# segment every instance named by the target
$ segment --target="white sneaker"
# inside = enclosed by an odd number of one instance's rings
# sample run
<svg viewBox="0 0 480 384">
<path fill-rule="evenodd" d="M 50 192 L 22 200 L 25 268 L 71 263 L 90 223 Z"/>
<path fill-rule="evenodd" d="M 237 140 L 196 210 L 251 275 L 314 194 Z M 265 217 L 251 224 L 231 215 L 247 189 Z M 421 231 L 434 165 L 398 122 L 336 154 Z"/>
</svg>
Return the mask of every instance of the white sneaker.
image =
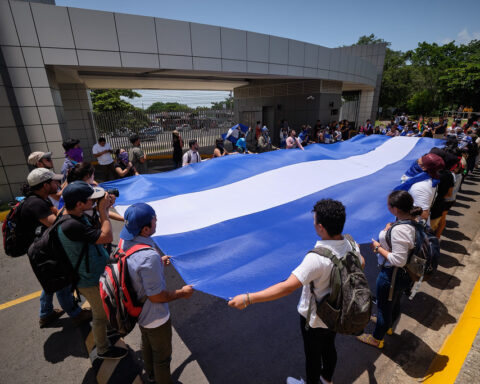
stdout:
<svg viewBox="0 0 480 384">
<path fill-rule="evenodd" d="M 288 377 L 286 380 L 286 384 L 305 384 L 305 382 L 302 378 L 298 379 L 292 377 Z"/>
</svg>

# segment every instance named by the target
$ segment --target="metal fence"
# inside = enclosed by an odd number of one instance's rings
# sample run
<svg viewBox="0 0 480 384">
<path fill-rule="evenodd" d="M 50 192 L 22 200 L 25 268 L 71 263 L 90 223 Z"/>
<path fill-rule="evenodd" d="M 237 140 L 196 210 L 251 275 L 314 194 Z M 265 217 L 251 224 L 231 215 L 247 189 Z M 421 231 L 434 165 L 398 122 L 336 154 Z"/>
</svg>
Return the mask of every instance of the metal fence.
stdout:
<svg viewBox="0 0 480 384">
<path fill-rule="evenodd" d="M 144 111 L 134 110 L 136 111 L 123 111 L 91 112 L 91 116 L 94 126 L 96 138 L 105 137 L 114 149 L 132 147 L 128 137 L 137 133 L 141 141 L 141 146 L 145 153 L 150 155 L 168 153 L 172 151 L 172 130 L 178 130 L 183 139 L 184 148 L 188 148 L 188 141 L 195 138 L 201 147 L 206 147 L 214 145 L 217 138 L 235 124 L 233 110 L 222 110 L 218 111 L 212 110 L 189 111 L 162 112 L 149 114 Z"/>
<path fill-rule="evenodd" d="M 454 117 L 462 119 L 467 119 L 471 117 L 473 115 L 480 116 L 480 112 L 476 112 L 474 111 L 470 112 L 448 111 L 444 111 L 443 116 L 444 117 L 448 118 L 450 117 Z"/>
</svg>

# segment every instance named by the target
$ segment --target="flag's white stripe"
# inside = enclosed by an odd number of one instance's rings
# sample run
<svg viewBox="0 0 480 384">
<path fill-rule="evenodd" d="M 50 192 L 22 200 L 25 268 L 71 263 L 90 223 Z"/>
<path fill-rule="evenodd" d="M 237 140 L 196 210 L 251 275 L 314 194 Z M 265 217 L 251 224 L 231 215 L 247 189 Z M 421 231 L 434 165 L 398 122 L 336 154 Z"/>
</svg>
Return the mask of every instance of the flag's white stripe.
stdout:
<svg viewBox="0 0 480 384">
<path fill-rule="evenodd" d="M 389 140 L 374 150 L 368 153 L 339 160 L 322 160 L 298 163 L 272 170 L 220 187 L 203 191 L 179 195 L 160 200 L 147 202 L 156 210 L 158 222 L 155 236 L 178 234 L 203 228 L 228 220 L 262 211 L 291 202 L 311 194 L 341 183 L 366 176 L 376 172 L 388 165 L 401 160 L 413 149 L 419 138 L 396 137 Z M 116 207 L 121 214 L 129 207 L 125 205 Z"/>
</svg>

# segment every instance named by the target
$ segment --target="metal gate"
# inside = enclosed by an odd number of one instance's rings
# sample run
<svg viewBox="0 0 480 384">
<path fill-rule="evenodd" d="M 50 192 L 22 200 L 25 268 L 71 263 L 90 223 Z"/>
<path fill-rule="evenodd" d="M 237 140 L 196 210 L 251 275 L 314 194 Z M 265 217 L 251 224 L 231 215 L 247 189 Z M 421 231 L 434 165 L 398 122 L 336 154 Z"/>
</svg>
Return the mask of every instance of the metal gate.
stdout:
<svg viewBox="0 0 480 384">
<path fill-rule="evenodd" d="M 96 138 L 105 137 L 114 149 L 132 147 L 128 137 L 136 133 L 140 138 L 142 148 L 148 155 L 172 152 L 172 131 L 178 130 L 183 139 L 184 147 L 188 149 L 188 141 L 195 138 L 201 147 L 206 147 L 214 145 L 215 141 L 221 134 L 226 133 L 231 126 L 235 125 L 233 110 L 222 110 L 218 111 L 212 110 L 164 112 L 149 114 L 144 111 L 134 110 L 136 111 L 121 111 L 91 112 L 91 118 L 94 124 Z"/>
</svg>

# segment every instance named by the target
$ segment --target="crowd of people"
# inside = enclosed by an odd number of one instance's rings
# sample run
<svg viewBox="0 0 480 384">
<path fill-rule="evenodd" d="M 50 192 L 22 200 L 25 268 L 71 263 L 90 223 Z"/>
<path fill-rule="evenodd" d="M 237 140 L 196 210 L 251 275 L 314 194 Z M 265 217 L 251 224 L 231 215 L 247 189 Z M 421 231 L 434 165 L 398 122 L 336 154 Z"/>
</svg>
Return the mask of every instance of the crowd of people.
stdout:
<svg viewBox="0 0 480 384">
<path fill-rule="evenodd" d="M 28 175 L 20 214 L 23 232 L 28 233 L 28 242 L 32 243 L 60 218 L 64 218 L 58 229 L 58 238 L 72 265 L 78 266 L 78 290 L 89 302 L 91 309 L 80 309 L 69 285 L 56 293 L 61 309 L 53 307 L 53 293 L 42 292 L 40 299 L 39 326 L 46 327 L 66 312 L 75 326 L 91 321 L 98 357 L 104 359 L 119 359 L 128 354 L 126 350 L 109 344 L 107 336 L 107 319 L 99 292 L 99 279 L 108 261 L 113 239 L 111 219 L 125 222 L 120 235 L 125 251 L 137 244 L 146 244 L 149 248 L 135 253 L 128 259 L 129 273 L 137 297 L 145 299 L 138 321 L 142 336 L 142 351 L 149 382 L 170 383 L 171 338 L 172 334 L 168 302 L 193 295 L 193 286 L 186 285 L 176 290 L 167 289 L 163 268 L 170 264 L 169 257 L 163 255 L 152 239 L 157 224 L 155 212 L 148 204 L 138 203 L 129 207 L 123 217 L 111 210 L 116 198 L 115 191 L 106 191 L 95 182 L 95 170 L 91 163 L 85 162 L 78 140 L 69 139 L 64 142 L 65 160 L 60 174 L 54 174 L 51 153 L 33 152 L 27 160 L 34 168 Z M 392 333 L 401 312 L 400 302 L 403 292 L 411 288 L 412 282 L 403 268 L 415 244 L 415 227 L 405 221 L 427 220 L 439 239 L 445 227 L 447 213 L 454 203 L 463 181 L 478 163 L 480 140 L 478 136 L 479 120 L 447 127 L 442 119 L 432 126 L 430 121 L 417 125 L 418 133 L 430 131 L 447 139 L 445 147 L 435 148 L 415 161 L 402 178 L 400 186 L 388 196 L 387 207 L 400 223 L 388 223 L 371 244 L 378 260 L 368 261 L 378 263 L 381 269 L 376 282 L 377 315 L 371 318 L 376 324 L 374 333 L 358 336 L 360 341 L 377 348 L 384 347 L 384 336 Z M 335 335 L 316 314 L 314 302 L 329 292 L 329 278 L 333 265 L 330 260 L 309 252 L 287 280 L 261 291 L 239 295 L 229 302 L 230 306 L 241 309 L 256 303 L 278 299 L 302 287 L 302 293 L 298 307 L 306 358 L 307 383 L 331 383 L 336 364 Z M 341 202 L 325 198 L 314 205 L 314 227 L 320 239 L 313 246 L 327 248 L 340 259 L 348 252 L 356 253 L 363 266 L 365 262 L 358 247 L 341 234 L 346 219 L 345 208 Z M 115 150 L 116 160 L 111 157 L 114 151 L 103 137 L 92 149 L 106 178 L 134 176 L 144 172 L 146 157 L 140 146 L 140 138 L 135 135 L 130 138 L 133 148 Z M 313 136 L 323 143 L 342 140 L 351 129 L 349 122 L 324 127 L 318 122 L 314 128 L 303 126 L 299 135 L 285 125 L 281 132 L 285 149 L 303 149 Z M 237 138 L 238 153 L 246 153 L 272 149 L 267 127 L 256 126 Z M 174 131 L 173 136 L 175 165 L 184 166 L 201 161 L 196 140 L 189 141 L 189 150 L 182 155 L 183 139 Z M 403 115 L 393 120 L 387 134 L 408 131 L 412 123 Z M 213 157 L 220 157 L 228 154 L 221 139 L 217 139 Z M 368 120 L 359 132 L 366 135 L 378 133 Z M 286 383 L 302 383 L 297 379 L 289 378 Z"/>
<path fill-rule="evenodd" d="M 405 173 L 399 186 L 389 194 L 386 207 L 395 218 L 395 222 L 386 223 L 385 227 L 378 235 L 373 233 L 371 247 L 377 259 L 366 261 L 360 253 L 358 244 L 353 244 L 342 233 L 346 217 L 345 208 L 340 201 L 325 199 L 316 203 L 313 209 L 315 230 L 320 239 L 316 241 L 314 248 L 325 248 L 334 253 L 338 259 L 343 259 L 350 251 L 356 255 L 363 266 L 367 262 L 376 263 L 380 269 L 376 282 L 375 292 L 377 311 L 370 319 L 376 325 L 373 334 L 364 333 L 356 337 L 359 341 L 375 348 L 382 349 L 385 343 L 385 335 L 392 335 L 401 313 L 401 299 L 405 293 L 410 295 L 414 284 L 405 267 L 416 246 L 418 225 L 427 222 L 439 239 L 445 227 L 445 217 L 454 203 L 458 192 L 466 175 L 473 170 L 468 167 L 469 154 L 464 151 L 457 137 L 448 137 L 446 145 L 441 148 L 434 147 L 430 152 L 417 159 Z M 304 384 L 331 383 L 337 362 L 337 353 L 335 347 L 335 334 L 318 316 L 316 306 L 330 291 L 330 280 L 334 264 L 328 257 L 320 257 L 314 252 L 309 252 L 286 280 L 262 290 L 238 295 L 229 301 L 230 306 L 242 310 L 253 304 L 280 299 L 302 287 L 302 292 L 297 308 L 300 319 L 300 327 L 304 344 L 306 375 L 306 380 L 287 377 L 287 384 Z M 480 143 L 474 132 L 471 139 L 477 150 L 477 154 L 470 163 L 474 166 L 478 163 L 478 147 Z"/>
</svg>

